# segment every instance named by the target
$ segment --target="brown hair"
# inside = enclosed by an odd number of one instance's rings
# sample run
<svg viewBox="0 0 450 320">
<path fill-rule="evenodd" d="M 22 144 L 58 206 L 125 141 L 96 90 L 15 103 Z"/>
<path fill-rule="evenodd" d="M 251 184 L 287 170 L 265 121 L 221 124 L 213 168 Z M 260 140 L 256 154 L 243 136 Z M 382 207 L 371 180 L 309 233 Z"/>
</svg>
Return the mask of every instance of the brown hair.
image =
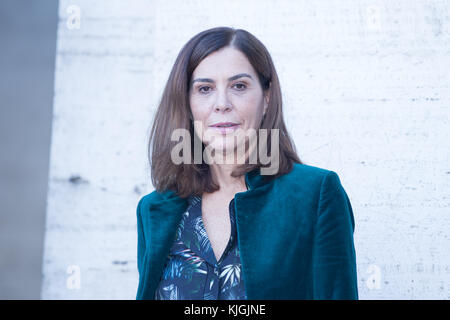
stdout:
<svg viewBox="0 0 450 320">
<path fill-rule="evenodd" d="M 266 149 L 270 153 L 271 136 L 270 129 L 279 129 L 279 169 L 276 175 L 265 175 L 266 179 L 273 179 L 291 171 L 294 162 L 302 163 L 297 155 L 295 147 L 288 133 L 283 119 L 281 90 L 278 78 L 271 56 L 263 44 L 254 36 L 245 30 L 226 27 L 217 27 L 198 33 L 184 45 L 177 57 L 166 84 L 157 110 L 153 121 L 148 146 L 148 153 L 151 170 L 151 177 L 153 185 L 158 192 L 173 190 L 182 198 L 192 195 L 200 195 L 204 192 L 212 193 L 220 188 L 213 180 L 208 163 L 194 164 L 193 158 L 190 163 L 175 164 L 171 160 L 171 150 L 179 142 L 170 140 L 173 130 L 181 128 L 189 130 L 191 137 L 191 143 L 192 151 L 196 137 L 194 132 L 193 119 L 189 103 L 189 93 L 191 77 L 195 69 L 206 56 L 222 48 L 229 46 L 241 51 L 247 58 L 257 73 L 264 93 L 270 88 L 268 108 L 259 129 L 268 129 Z M 237 177 L 264 166 L 260 162 L 258 157 L 256 164 L 240 164 L 231 175 Z M 202 152 L 205 147 L 202 142 Z"/>
</svg>

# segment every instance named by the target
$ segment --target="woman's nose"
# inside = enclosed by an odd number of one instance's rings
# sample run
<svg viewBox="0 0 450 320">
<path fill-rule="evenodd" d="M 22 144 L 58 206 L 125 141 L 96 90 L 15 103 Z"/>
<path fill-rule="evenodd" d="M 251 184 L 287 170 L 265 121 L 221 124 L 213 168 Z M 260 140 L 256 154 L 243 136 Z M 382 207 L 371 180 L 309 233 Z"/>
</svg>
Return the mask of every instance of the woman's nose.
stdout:
<svg viewBox="0 0 450 320">
<path fill-rule="evenodd" d="M 231 109 L 231 106 L 222 104 L 216 104 L 215 109 L 217 111 L 227 111 Z"/>
<path fill-rule="evenodd" d="M 227 93 L 219 92 L 218 95 L 215 105 L 215 111 L 229 111 L 231 108 L 232 107 L 230 102 L 226 94 Z"/>
</svg>

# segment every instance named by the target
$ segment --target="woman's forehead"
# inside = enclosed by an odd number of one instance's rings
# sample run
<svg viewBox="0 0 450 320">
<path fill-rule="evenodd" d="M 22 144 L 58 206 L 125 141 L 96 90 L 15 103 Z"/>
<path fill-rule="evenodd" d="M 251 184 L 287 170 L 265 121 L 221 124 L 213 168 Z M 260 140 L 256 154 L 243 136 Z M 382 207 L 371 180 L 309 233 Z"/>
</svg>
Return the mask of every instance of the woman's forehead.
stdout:
<svg viewBox="0 0 450 320">
<path fill-rule="evenodd" d="M 210 78 L 218 77 L 227 78 L 237 75 L 236 74 L 244 73 L 254 75 L 254 71 L 246 56 L 241 52 L 239 50 L 226 48 L 226 50 L 214 52 L 203 59 L 193 72 L 193 77 Z"/>
</svg>

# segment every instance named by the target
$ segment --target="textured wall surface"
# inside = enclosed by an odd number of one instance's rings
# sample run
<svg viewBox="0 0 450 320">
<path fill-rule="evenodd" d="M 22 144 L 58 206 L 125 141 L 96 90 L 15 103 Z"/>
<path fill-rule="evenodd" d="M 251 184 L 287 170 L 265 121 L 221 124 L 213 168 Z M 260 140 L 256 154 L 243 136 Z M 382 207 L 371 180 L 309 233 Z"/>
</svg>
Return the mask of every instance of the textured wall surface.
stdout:
<svg viewBox="0 0 450 320">
<path fill-rule="evenodd" d="M 259 38 L 272 54 L 282 85 L 286 121 L 302 160 L 308 164 L 336 171 L 351 200 L 356 220 L 355 245 L 357 256 L 360 299 L 450 299 L 450 164 L 449 160 L 450 66 L 450 2 L 446 1 L 233 1 L 162 1 L 60 0 L 53 125 L 42 293 L 42 299 L 134 299 L 138 283 L 136 265 L 136 204 L 141 196 L 152 191 L 146 159 L 146 142 L 152 117 L 171 68 L 182 45 L 197 33 L 205 29 L 223 25 L 246 29 Z"/>
</svg>

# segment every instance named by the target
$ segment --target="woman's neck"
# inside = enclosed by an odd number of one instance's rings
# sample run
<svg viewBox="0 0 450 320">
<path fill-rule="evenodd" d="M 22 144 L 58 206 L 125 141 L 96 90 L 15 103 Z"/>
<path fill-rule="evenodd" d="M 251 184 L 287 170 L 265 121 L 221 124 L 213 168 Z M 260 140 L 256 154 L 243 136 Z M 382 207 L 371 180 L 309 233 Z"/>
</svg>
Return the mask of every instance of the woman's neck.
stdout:
<svg viewBox="0 0 450 320">
<path fill-rule="evenodd" d="M 214 164 L 216 163 L 210 165 L 211 174 L 214 180 L 220 187 L 220 192 L 226 194 L 233 194 L 247 190 L 245 180 L 245 176 L 235 177 L 231 177 L 231 172 L 236 168 L 237 164 Z"/>
</svg>

